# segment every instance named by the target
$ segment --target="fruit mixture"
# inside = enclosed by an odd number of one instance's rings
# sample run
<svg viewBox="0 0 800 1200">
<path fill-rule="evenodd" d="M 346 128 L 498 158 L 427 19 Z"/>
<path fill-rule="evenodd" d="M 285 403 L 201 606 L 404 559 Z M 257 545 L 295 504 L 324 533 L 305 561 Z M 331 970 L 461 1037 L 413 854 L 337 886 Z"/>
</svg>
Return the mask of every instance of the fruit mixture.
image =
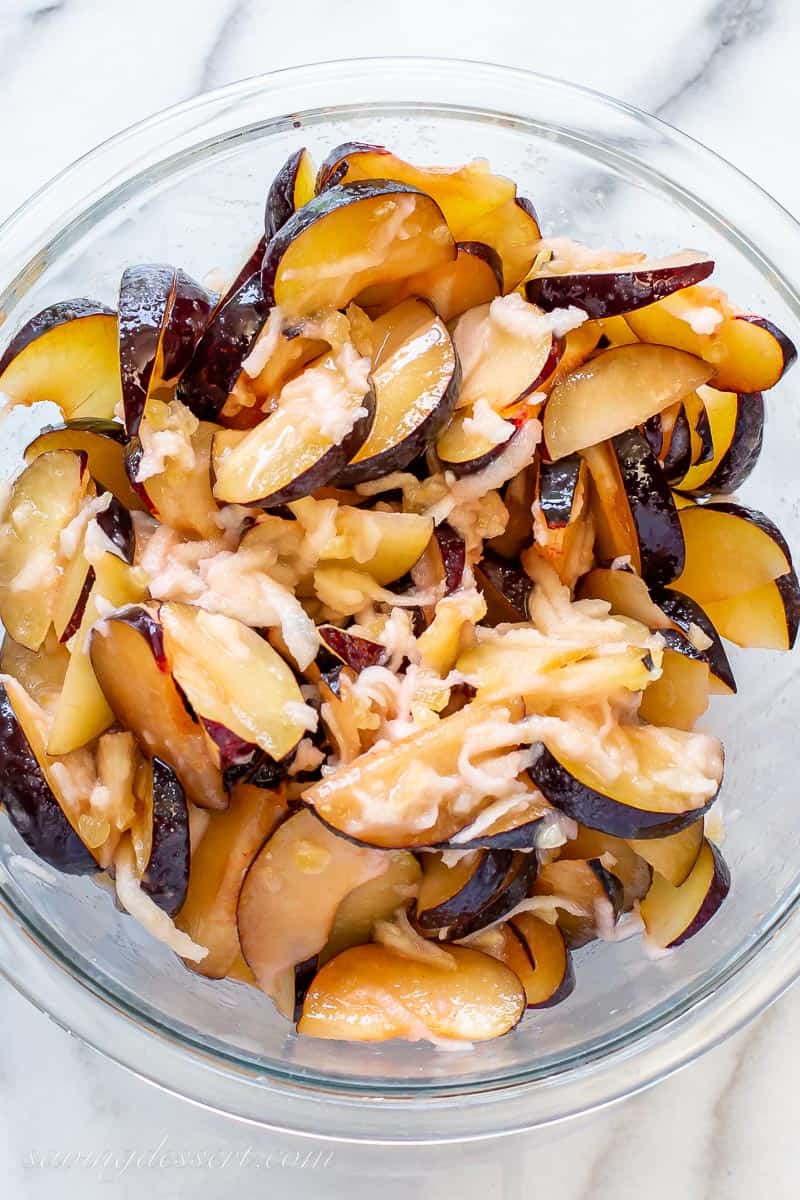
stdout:
<svg viewBox="0 0 800 1200">
<path fill-rule="evenodd" d="M 347 1040 L 423 1039 L 448 1045 L 491 1039 L 512 1030 L 526 1010 L 560 1003 L 573 989 L 572 951 L 641 931 L 646 949 L 660 954 L 699 932 L 730 890 L 715 802 L 723 779 L 723 746 L 695 726 L 714 697 L 737 691 L 724 643 L 788 651 L 798 632 L 800 589 L 785 539 L 768 517 L 732 499 L 761 452 L 766 392 L 795 359 L 792 342 L 767 319 L 741 312 L 709 279 L 715 263 L 693 250 L 654 259 L 542 235 L 533 205 L 481 160 L 456 169 L 416 168 L 378 145 L 344 144 L 315 171 L 306 149 L 292 155 L 269 188 L 264 231 L 251 256 L 220 296 L 171 265 L 133 265 L 122 274 L 116 310 L 85 298 L 54 304 L 26 323 L 0 356 L 0 388 L 7 407 L 54 401 L 64 418 L 35 437 L 5 495 L 0 541 L 0 614 L 6 633 L 0 668 L 0 795 L 10 822 L 37 856 L 63 873 L 107 873 L 123 909 L 203 976 L 259 987 L 302 1035 Z"/>
</svg>

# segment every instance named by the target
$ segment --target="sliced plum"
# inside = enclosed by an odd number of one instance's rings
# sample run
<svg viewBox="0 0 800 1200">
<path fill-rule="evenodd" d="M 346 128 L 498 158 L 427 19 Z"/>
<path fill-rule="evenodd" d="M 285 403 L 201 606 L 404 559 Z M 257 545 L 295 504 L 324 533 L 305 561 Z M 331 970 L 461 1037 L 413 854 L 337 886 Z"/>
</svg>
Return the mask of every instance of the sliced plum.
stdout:
<svg viewBox="0 0 800 1200">
<path fill-rule="evenodd" d="M 388 652 L 383 644 L 328 624 L 318 626 L 318 633 L 324 647 L 357 673 L 368 667 L 384 665 L 388 658 Z"/>
<path fill-rule="evenodd" d="M 56 450 L 72 450 L 87 455 L 89 474 L 102 488 L 111 492 L 127 511 L 138 511 L 144 507 L 141 497 L 130 484 L 125 467 L 125 450 L 127 439 L 124 427 L 120 422 L 98 418 L 76 418 L 61 425 L 47 427 L 26 447 L 25 458 L 28 464 L 44 453 Z"/>
<path fill-rule="evenodd" d="M 346 487 L 401 470 L 422 453 L 437 436 L 452 414 L 460 384 L 460 367 L 452 341 L 444 324 L 423 300 L 409 299 L 376 320 L 371 331 L 376 351 L 372 364 L 371 378 L 376 407 L 374 423 L 366 440 L 348 464 L 335 479 L 338 486 Z"/>
<path fill-rule="evenodd" d="M 674 582 L 675 588 L 704 606 L 708 602 L 724 601 L 767 584 L 788 573 L 793 568 L 786 543 L 777 527 L 762 513 L 731 502 L 716 502 L 682 508 L 679 513 L 686 549 L 685 565 L 681 574 Z"/>
<path fill-rule="evenodd" d="M 210 316 L 208 323 L 194 350 L 191 360 L 183 372 L 176 393 L 179 399 L 201 419 L 215 421 L 222 410 L 241 372 L 243 363 L 268 317 L 270 306 L 264 295 L 258 267 L 254 267 L 254 272 L 242 280 L 234 291 L 228 292 Z"/>
<path fill-rule="evenodd" d="M 528 601 L 533 585 L 529 576 L 518 566 L 489 554 L 485 554 L 475 569 L 476 582 L 482 593 L 487 605 L 487 621 L 494 626 L 506 622 L 524 622 L 529 620 Z"/>
<path fill-rule="evenodd" d="M 558 924 L 569 950 L 578 949 L 603 934 L 609 937 L 624 906 L 624 891 L 622 883 L 612 871 L 606 868 L 599 857 L 587 860 L 560 859 L 542 866 L 532 890 L 535 896 L 552 896 L 558 915 Z M 565 900 L 569 906 L 558 903 Z"/>
<path fill-rule="evenodd" d="M 140 572 L 129 566 L 114 554 L 105 553 L 94 567 L 95 578 L 85 606 L 48 738 L 48 752 L 53 755 L 63 755 L 90 742 L 113 724 L 114 713 L 95 674 L 89 655 L 89 648 L 92 632 L 101 616 L 100 607 L 106 603 L 118 608 L 137 603 L 145 598 L 146 587 Z"/>
<path fill-rule="evenodd" d="M 284 386 L 274 411 L 250 431 L 217 431 L 212 448 L 213 493 L 217 501 L 273 508 L 307 496 L 336 478 L 368 438 L 375 417 L 375 397 L 370 385 L 342 354 L 328 354 Z"/>
<path fill-rule="evenodd" d="M 452 866 L 441 854 L 424 855 L 423 873 L 415 905 L 414 920 L 419 929 L 425 931 L 447 930 L 449 935 L 456 937 L 463 936 L 476 926 L 480 928 L 480 915 L 496 897 L 506 879 L 512 860 L 512 852 L 508 850 L 479 850 L 466 853 Z"/>
<path fill-rule="evenodd" d="M 176 918 L 176 925 L 196 942 L 208 948 L 208 956 L 191 968 L 210 978 L 226 978 L 240 953 L 237 919 L 237 909 L 242 883 L 251 863 L 275 827 L 288 811 L 280 791 L 267 790 L 241 782 L 232 790 L 229 808 L 223 812 L 212 812 L 202 840 L 192 855 L 186 898 Z"/>
<path fill-rule="evenodd" d="M 786 334 L 764 318 L 737 312 L 730 304 L 724 292 L 710 286 L 698 285 L 683 290 L 630 314 L 626 319 L 640 341 L 678 348 L 704 359 L 714 368 L 713 386 L 722 391 L 731 391 L 745 394 L 768 390 L 778 382 L 796 359 L 796 349 Z"/>
<path fill-rule="evenodd" d="M 387 865 L 384 873 L 367 880 L 347 894 L 338 905 L 328 940 L 318 956 L 320 966 L 347 948 L 369 941 L 376 923 L 381 920 L 389 920 L 399 907 L 404 907 L 416 893 L 420 883 L 422 872 L 416 857 L 411 852 L 397 851 L 386 853 Z"/>
<path fill-rule="evenodd" d="M 713 450 L 709 460 L 693 466 L 675 482 L 675 486 L 685 493 L 734 492 L 745 482 L 757 463 L 762 449 L 765 412 L 763 397 L 760 392 L 749 394 L 723 392 L 711 387 L 702 387 L 697 392 L 709 421 Z"/>
<path fill-rule="evenodd" d="M 173 676 L 196 716 L 218 746 L 225 741 L 218 730 L 228 731 L 252 759 L 257 748 L 268 753 L 273 760 L 280 761 L 294 749 L 307 731 L 309 714 L 293 672 L 267 641 L 251 628 L 228 616 L 207 612 L 193 605 L 171 602 L 161 606 L 159 614 L 165 651 Z M 221 767 L 231 765 L 222 755 Z"/>
<path fill-rule="evenodd" d="M 525 1010 L 525 990 L 513 970 L 490 956 L 464 946 L 449 946 L 446 952 L 453 962 L 452 968 L 410 958 L 383 945 L 354 946 L 329 961 L 317 974 L 307 992 L 297 1032 L 317 1038 L 373 1042 L 399 1038 L 477 1042 L 501 1036 L 517 1024 Z"/>
<path fill-rule="evenodd" d="M 31 318 L 17 333 L 0 356 L 0 392 L 17 405 L 29 405 L 45 400 L 57 403 L 66 418 L 84 417 L 112 418 L 121 398 L 116 312 L 97 302 L 86 298 L 55 303 Z"/>
<path fill-rule="evenodd" d="M 161 909 L 171 916 L 178 912 L 185 900 L 189 878 L 190 852 L 188 811 L 184 791 L 172 769 L 156 757 L 149 766 L 150 809 L 152 816 L 152 829 L 150 853 L 141 881 L 142 888 Z"/>
<path fill-rule="evenodd" d="M 642 255 L 632 255 L 630 264 L 594 268 L 582 271 L 573 269 L 570 263 L 565 266 L 556 258 L 525 283 L 527 298 L 547 311 L 555 308 L 573 306 L 581 308 L 592 318 L 601 319 L 627 313 L 658 301 L 678 290 L 701 282 L 713 272 L 714 262 L 706 256 L 692 251 L 682 251 L 663 259 L 651 260 Z"/>
<path fill-rule="evenodd" d="M 52 450 L 36 458 L 12 484 L 4 522 L 0 527 L 0 619 L 11 638 L 32 650 L 37 650 L 43 643 L 51 624 L 62 573 L 61 536 L 76 516 L 91 484 L 86 467 L 86 457 L 68 450 Z"/>
<path fill-rule="evenodd" d="M 175 418 L 168 406 L 159 401 L 151 400 L 137 437 L 130 441 L 126 450 L 126 468 L 131 484 L 146 507 L 160 522 L 190 536 L 211 540 L 219 536 L 218 507 L 213 495 L 210 473 L 213 440 L 220 427 L 210 422 L 202 421 L 188 436 L 191 463 L 180 457 L 169 457 L 164 461 L 163 470 L 150 474 L 142 468 L 144 453 L 141 439 L 152 433 L 154 439 L 182 417 Z"/>
<path fill-rule="evenodd" d="M 588 763 L 571 760 L 562 752 L 557 753 L 546 746 L 531 767 L 531 775 L 548 800 L 567 815 L 590 828 L 624 838 L 658 837 L 677 832 L 694 822 L 711 807 L 721 784 L 723 771 L 722 748 L 718 741 L 709 735 L 641 726 L 624 729 L 625 740 L 631 755 L 631 764 L 612 781 L 601 779 Z M 669 783 L 661 782 L 665 771 L 672 772 Z"/>
<path fill-rule="evenodd" d="M 189 799 L 200 807 L 223 810 L 227 804 L 220 771 L 213 761 L 201 726 L 189 711 L 171 673 L 164 646 L 163 632 L 156 609 L 142 605 L 133 605 L 118 611 L 96 624 L 90 633 L 89 648 L 91 662 L 96 678 L 115 717 L 123 727 L 134 733 L 147 754 L 160 758 L 174 769 Z"/>
<path fill-rule="evenodd" d="M 291 1018 L 295 1005 L 295 967 L 321 952 L 330 934 L 337 908 L 345 896 L 367 880 L 383 873 L 388 865 L 386 856 L 377 851 L 359 847 L 331 832 L 307 810 L 301 810 L 279 825 L 250 866 L 241 889 L 238 905 L 238 929 L 242 952 L 261 989 L 274 1000 L 279 1012 Z"/>
<path fill-rule="evenodd" d="M 427 270 L 456 257 L 455 244 L 436 200 L 413 187 L 379 178 L 329 187 L 291 217 L 268 243 L 260 278 L 267 301 L 300 316 L 327 308 L 343 308 L 368 287 L 390 283 L 422 270 Z"/>
<path fill-rule="evenodd" d="M 748 592 L 738 594 L 728 599 L 706 603 L 705 607 L 709 618 L 722 636 L 742 647 L 788 651 L 795 645 L 800 624 L 800 588 L 796 571 L 793 570 Z"/>
<path fill-rule="evenodd" d="M 118 304 L 119 357 L 126 431 L 131 438 L 137 434 L 151 389 L 160 385 L 163 377 L 163 358 L 161 344 L 168 312 L 173 302 L 177 275 L 175 268 L 161 264 L 144 264 L 126 268 L 120 282 Z"/>
<path fill-rule="evenodd" d="M 12 823 L 28 846 L 38 857 L 60 871 L 71 874 L 87 874 L 99 870 L 98 863 L 76 832 L 58 799 L 57 785 L 45 749 L 46 730 L 42 728 L 37 705 L 29 699 L 22 686 L 6 676 L 0 690 L 0 796 Z"/>
<path fill-rule="evenodd" d="M 677 888 L 687 879 L 697 860 L 704 842 L 703 831 L 703 820 L 699 819 L 679 832 L 665 837 L 642 839 L 629 839 L 628 843 L 638 856 L 646 861 L 655 871 L 672 885 Z"/>
<path fill-rule="evenodd" d="M 708 381 L 714 368 L 697 357 L 667 346 L 635 344 L 610 348 L 599 353 L 589 362 L 556 382 L 547 405 L 544 418 L 544 439 L 551 458 L 555 460 L 608 439 L 645 422 L 648 418 Z"/>
<path fill-rule="evenodd" d="M 277 173 L 268 191 L 265 213 L 265 229 L 267 239 L 271 239 L 286 223 L 289 219 L 313 197 L 315 188 L 316 172 L 310 153 L 305 147 L 292 153 Z"/>
<path fill-rule="evenodd" d="M 730 890 L 731 880 L 730 872 L 719 850 L 712 842 L 705 840 L 692 870 L 683 883 L 676 887 L 656 873 L 651 888 L 641 904 L 640 910 L 647 934 L 658 947 L 673 948 L 682 944 L 701 930 L 716 913 Z"/>
<path fill-rule="evenodd" d="M 462 382 L 457 401 L 457 408 L 472 408 L 480 400 L 486 401 L 491 409 L 501 413 L 545 387 L 556 369 L 564 348 L 563 339 L 555 337 L 550 320 L 535 307 L 515 295 L 469 310 L 458 319 L 453 329 L 453 339 L 462 367 Z"/>
<path fill-rule="evenodd" d="M 493 248 L 481 242 L 457 242 L 457 254 L 455 259 L 383 288 L 372 288 L 359 296 L 359 303 L 375 317 L 410 297 L 417 297 L 430 303 L 442 321 L 449 322 L 470 309 L 487 303 L 502 294 L 503 282 L 502 261 Z"/>
</svg>

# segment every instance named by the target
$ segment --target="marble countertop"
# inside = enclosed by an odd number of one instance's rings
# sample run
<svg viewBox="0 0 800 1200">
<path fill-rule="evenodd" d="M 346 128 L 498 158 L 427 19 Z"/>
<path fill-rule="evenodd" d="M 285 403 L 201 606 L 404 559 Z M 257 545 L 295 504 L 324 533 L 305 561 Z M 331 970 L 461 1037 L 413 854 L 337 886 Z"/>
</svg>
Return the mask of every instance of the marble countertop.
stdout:
<svg viewBox="0 0 800 1200">
<path fill-rule="evenodd" d="M 800 49 L 800 9 L 794 0 L 678 0 L 656 5 L 627 0 L 564 0 L 548 7 L 511 0 L 405 1 L 401 6 L 377 5 L 374 0 L 304 0 L 300 7 L 241 0 L 0 0 L 1 219 L 57 170 L 117 130 L 164 107 L 243 76 L 306 61 L 382 53 L 465 56 L 527 67 L 587 84 L 657 113 L 709 145 L 761 183 L 789 209 L 800 214 L 800 173 L 796 151 L 797 54 Z M 0 1172 L 9 1200 L 150 1196 L 154 1200 L 192 1194 L 199 1200 L 227 1197 L 242 1183 L 251 1195 L 368 1197 L 378 1181 L 382 1196 L 518 1197 L 535 1191 L 568 1200 L 728 1200 L 794 1197 L 800 1184 L 796 1137 L 800 1112 L 800 988 L 793 991 L 737 1037 L 662 1085 L 604 1113 L 557 1130 L 482 1146 L 400 1153 L 353 1151 L 259 1133 L 169 1097 L 107 1062 L 50 1023 L 5 984 L 0 982 Z"/>
</svg>

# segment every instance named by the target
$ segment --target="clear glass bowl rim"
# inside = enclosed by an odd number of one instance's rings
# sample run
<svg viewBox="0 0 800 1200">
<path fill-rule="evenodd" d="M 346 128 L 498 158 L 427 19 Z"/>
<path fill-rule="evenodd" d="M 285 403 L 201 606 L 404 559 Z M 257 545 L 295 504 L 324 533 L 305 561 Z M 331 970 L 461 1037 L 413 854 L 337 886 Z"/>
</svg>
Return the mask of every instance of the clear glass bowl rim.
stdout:
<svg viewBox="0 0 800 1200">
<path fill-rule="evenodd" d="M 418 1144 L 473 1140 L 512 1134 L 595 1110 L 659 1081 L 719 1043 L 768 1006 L 800 975 L 800 894 L 793 892 L 768 917 L 757 940 L 737 959 L 723 963 L 708 986 L 607 1047 L 603 1054 L 531 1082 L 524 1072 L 504 1083 L 387 1094 L 340 1085 L 330 1091 L 312 1087 L 301 1077 L 276 1077 L 210 1053 L 128 1007 L 67 961 L 0 885 L 0 974 L 61 1026 L 138 1076 L 201 1106 L 266 1128 L 348 1143 Z M 601 93 L 532 72 L 469 60 L 384 57 L 333 61 L 288 68 L 247 79 L 170 108 L 128 128 L 82 157 L 40 189 L 0 226 L 0 257 L 4 281 L 0 304 L 13 313 L 14 294 L 45 248 L 57 247 L 60 233 L 125 193 L 145 172 L 177 155 L 202 154 L 251 127 L 229 117 L 252 111 L 257 125 L 286 127 L 307 112 L 339 112 L 371 105 L 437 108 L 553 129 L 572 140 L 590 142 L 716 223 L 756 265 L 800 320 L 799 224 L 775 200 L 729 163 L 661 120 Z M 599 135 L 604 115 L 622 127 L 624 134 Z M 558 121 L 542 119 L 542 111 L 558 112 Z M 727 198 L 723 213 L 715 205 L 719 196 Z"/>
</svg>

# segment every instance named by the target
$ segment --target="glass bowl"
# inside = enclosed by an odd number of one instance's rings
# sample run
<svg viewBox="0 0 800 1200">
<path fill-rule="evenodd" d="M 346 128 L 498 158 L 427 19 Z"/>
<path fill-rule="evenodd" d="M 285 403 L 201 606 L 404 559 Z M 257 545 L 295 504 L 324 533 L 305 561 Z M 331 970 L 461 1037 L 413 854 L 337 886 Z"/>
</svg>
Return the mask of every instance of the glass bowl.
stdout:
<svg viewBox="0 0 800 1200">
<path fill-rule="evenodd" d="M 795 727 L 800 687 L 795 656 L 753 652 L 733 657 L 741 694 L 715 703 L 705 722 L 727 745 L 725 853 L 735 875 L 731 897 L 707 929 L 680 950 L 654 962 L 636 940 L 592 946 L 578 954 L 576 991 L 563 1006 L 527 1015 L 517 1032 L 460 1053 L 444 1053 L 425 1044 L 356 1045 L 297 1038 L 262 996 L 240 984 L 208 982 L 193 974 L 114 907 L 108 892 L 86 880 L 55 876 L 32 858 L 2 817 L 0 959 L 6 977 L 56 1021 L 131 1070 L 195 1102 L 274 1128 L 349 1141 L 416 1143 L 481 1138 L 543 1125 L 603 1105 L 659 1079 L 718 1042 L 776 997 L 800 971 L 800 821 L 797 816 Z M 248 253 L 261 226 L 266 186 L 289 153 L 304 143 L 319 161 L 329 147 L 353 139 L 384 143 L 411 159 L 445 164 L 484 155 L 535 201 L 544 229 L 590 242 L 662 253 L 687 245 L 712 252 L 720 281 L 743 307 L 768 315 L 797 340 L 800 231 L 790 216 L 737 170 L 654 118 L 600 95 L 529 73 L 469 62 L 383 58 L 322 64 L 283 71 L 239 83 L 160 114 L 111 140 L 47 185 L 0 229 L 0 311 L 4 337 L 32 312 L 57 299 L 83 294 L 113 303 L 122 267 L 138 261 L 170 261 L 200 277 L 213 266 L 232 270 Z M 768 399 L 769 419 L 762 461 L 742 492 L 747 503 L 766 510 L 796 544 L 800 517 L 795 479 L 800 413 L 782 383 Z M 41 414 L 13 413 L 3 442 L 7 474 Z"/>
</svg>

